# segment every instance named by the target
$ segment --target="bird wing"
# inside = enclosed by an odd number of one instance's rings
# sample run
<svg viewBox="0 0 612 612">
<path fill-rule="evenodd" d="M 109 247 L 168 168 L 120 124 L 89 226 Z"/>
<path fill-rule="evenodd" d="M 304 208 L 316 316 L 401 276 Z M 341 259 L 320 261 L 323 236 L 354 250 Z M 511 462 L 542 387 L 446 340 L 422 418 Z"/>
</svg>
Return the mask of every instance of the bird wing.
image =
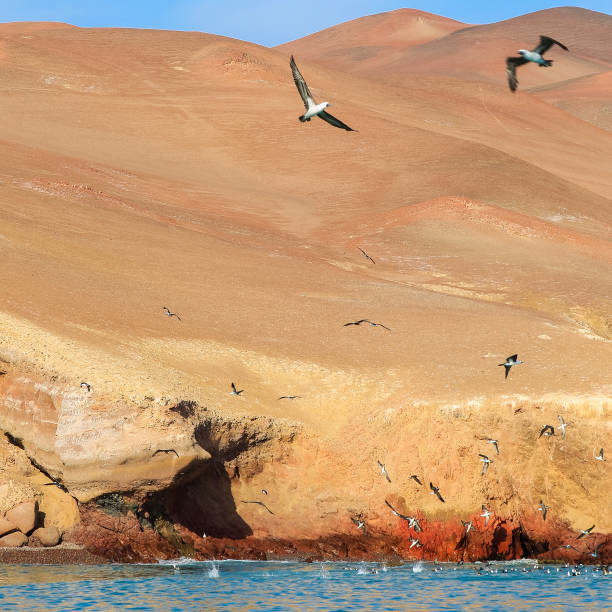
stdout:
<svg viewBox="0 0 612 612">
<path fill-rule="evenodd" d="M 299 92 L 305 106 L 306 110 L 317 104 L 311 93 L 295 62 L 294 57 L 291 56 L 290 64 L 295 84 Z"/>
<path fill-rule="evenodd" d="M 546 519 L 547 511 L 548 507 L 546 506 L 544 506 L 542 512 L 544 522 Z"/>
<path fill-rule="evenodd" d="M 523 57 L 508 57 L 506 60 L 506 74 L 508 79 L 509 87 L 512 92 L 516 91 L 518 84 L 518 80 L 516 76 L 516 67 L 521 65 L 527 62 Z"/>
<path fill-rule="evenodd" d="M 565 423 L 562 417 L 562 416 L 559 415 L 558 418 L 561 424 L 561 425 L 565 425 Z"/>
<path fill-rule="evenodd" d="M 345 324 L 343 325 L 345 326 L 356 325 L 360 324 L 357 322 L 349 322 Z"/>
<path fill-rule="evenodd" d="M 511 355 L 513 356 L 508 357 L 506 361 L 516 362 L 518 359 L 518 354 Z"/>
<path fill-rule="evenodd" d="M 482 454 L 479 453 L 479 456 L 485 458 L 483 459 L 488 460 L 488 457 L 486 455 Z"/>
<path fill-rule="evenodd" d="M 512 366 L 510 365 L 502 364 L 505 368 L 505 379 L 507 379 L 509 372 Z"/>
<path fill-rule="evenodd" d="M 231 386 L 233 391 L 236 392 L 237 390 L 235 385 L 233 381 L 231 384 Z"/>
<path fill-rule="evenodd" d="M 392 331 L 388 327 L 384 325 L 379 323 L 375 323 L 374 325 L 379 326 L 389 331 Z"/>
<path fill-rule="evenodd" d="M 390 508 L 393 513 L 394 514 L 400 518 L 406 520 L 407 522 L 410 518 L 410 517 L 403 515 L 393 508 L 393 507 L 386 499 L 385 501 L 386 505 Z"/>
<path fill-rule="evenodd" d="M 172 315 L 174 316 L 180 321 L 182 321 L 181 317 L 177 314 Z"/>
<path fill-rule="evenodd" d="M 410 477 L 418 483 L 418 484 L 422 486 L 422 484 L 417 475 L 413 475 Z"/>
<path fill-rule="evenodd" d="M 497 441 L 493 441 L 492 443 L 494 446 L 497 454 L 499 455 L 499 452 L 498 445 Z"/>
<path fill-rule="evenodd" d="M 481 475 L 483 475 L 484 476 L 488 468 L 488 464 L 489 463 L 485 462 L 483 463 L 483 467 Z"/>
<path fill-rule="evenodd" d="M 485 518 L 485 526 L 487 526 L 489 521 L 489 515 L 486 515 Z"/>
<path fill-rule="evenodd" d="M 391 480 L 389 476 L 387 470 L 386 472 L 386 468 L 384 468 L 384 474 L 388 482 L 391 483 Z"/>
<path fill-rule="evenodd" d="M 540 43 L 532 50 L 541 55 L 547 51 L 551 46 L 555 44 L 559 46 L 564 50 L 569 51 L 567 47 L 558 41 L 549 37 L 541 35 L 540 38 Z"/>
<path fill-rule="evenodd" d="M 356 131 L 341 121 L 325 111 L 321 111 L 318 115 L 323 120 L 336 127 L 349 131 Z"/>
</svg>

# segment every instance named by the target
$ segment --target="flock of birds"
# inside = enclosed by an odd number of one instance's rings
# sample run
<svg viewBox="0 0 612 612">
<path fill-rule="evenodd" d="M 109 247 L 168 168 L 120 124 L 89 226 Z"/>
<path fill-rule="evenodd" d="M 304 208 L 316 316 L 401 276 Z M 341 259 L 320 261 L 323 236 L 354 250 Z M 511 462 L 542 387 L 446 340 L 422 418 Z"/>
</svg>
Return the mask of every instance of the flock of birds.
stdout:
<svg viewBox="0 0 612 612">
<path fill-rule="evenodd" d="M 317 103 L 311 93 L 292 56 L 290 62 L 293 78 L 306 110 L 298 119 L 302 122 L 308 122 L 315 116 L 336 127 L 349 131 L 356 131 L 324 110 L 330 106 L 329 102 Z M 506 61 L 506 71 L 511 92 L 516 91 L 518 84 L 516 68 L 527 63 L 535 63 L 541 67 L 548 67 L 552 65 L 552 60 L 544 59 L 543 54 L 555 44 L 568 52 L 565 45 L 547 36 L 540 36 L 540 43 L 532 50 L 520 49 L 518 57 L 508 57 Z M 417 535 L 423 531 L 417 516 L 404 515 L 394 508 L 386 499 L 385 503 L 394 515 L 407 522 L 409 529 L 413 530 L 414 536 L 410 536 L 410 549 L 423 547 Z M 365 318 L 345 323 L 344 327 L 367 325 L 391 331 L 386 325 Z M 524 363 L 518 359 L 518 354 L 514 354 L 498 365 L 505 367 L 505 378 L 507 378 L 511 368 Z M 481 475 L 485 476 L 489 467 L 494 462 L 485 454 L 479 453 L 480 460 L 483 464 Z M 351 517 L 352 522 L 365 534 L 368 530 L 365 521 L 362 517 Z M 435 495 L 441 503 L 445 503 L 439 487 L 429 481 L 430 494 Z M 482 503 L 482 512 L 479 516 L 484 519 L 484 527 L 486 528 L 493 513 Z M 555 428 L 550 425 L 544 425 L 539 436 L 555 436 Z M 477 529 L 472 520 L 462 522 L 466 536 Z M 549 508 L 541 499 L 537 510 L 542 513 L 542 518 L 545 522 Z M 168 317 L 182 321 L 181 316 L 163 305 L 164 314 Z M 270 513 L 274 514 L 264 502 L 256 500 L 240 500 L 246 504 L 258 504 Z M 590 536 L 595 524 L 587 529 L 580 530 L 576 540 Z M 379 460 L 380 473 L 391 484 L 391 479 L 385 465 Z M 493 445 L 496 455 L 500 455 L 498 441 L 492 438 L 480 438 Z M 558 427 L 564 439 L 568 424 L 559 416 L 560 425 Z M 231 382 L 231 395 L 240 396 L 244 393 L 244 389 L 239 389 Z M 362 248 L 357 247 L 363 257 L 375 265 L 376 261 Z M 300 399 L 299 395 L 282 395 L 277 400 L 291 400 Z M 178 453 L 173 449 L 159 449 L 153 455 L 160 453 Z M 420 486 L 424 486 L 417 475 L 413 474 L 410 478 Z M 597 558 L 600 544 L 589 553 L 592 557 Z M 91 384 L 81 381 L 81 386 L 91 393 Z M 603 447 L 594 459 L 604 461 Z M 566 544 L 561 547 L 577 550 L 572 544 Z M 48 483 L 64 487 L 58 481 Z M 267 491 L 263 488 L 262 493 L 267 495 Z"/>
</svg>

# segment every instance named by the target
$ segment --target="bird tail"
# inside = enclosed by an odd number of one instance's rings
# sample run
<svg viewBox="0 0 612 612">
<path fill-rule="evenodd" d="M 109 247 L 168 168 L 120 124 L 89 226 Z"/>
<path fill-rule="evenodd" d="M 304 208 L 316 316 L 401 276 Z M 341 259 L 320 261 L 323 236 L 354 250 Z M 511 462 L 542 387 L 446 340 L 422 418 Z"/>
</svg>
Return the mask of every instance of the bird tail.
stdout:
<svg viewBox="0 0 612 612">
<path fill-rule="evenodd" d="M 310 121 L 310 118 L 305 118 L 305 115 L 303 115 L 299 117 L 299 119 L 301 122 L 305 122 Z"/>
<path fill-rule="evenodd" d="M 553 62 L 553 60 L 544 60 L 544 63 L 539 65 L 542 67 L 548 67 L 552 66 Z"/>
</svg>

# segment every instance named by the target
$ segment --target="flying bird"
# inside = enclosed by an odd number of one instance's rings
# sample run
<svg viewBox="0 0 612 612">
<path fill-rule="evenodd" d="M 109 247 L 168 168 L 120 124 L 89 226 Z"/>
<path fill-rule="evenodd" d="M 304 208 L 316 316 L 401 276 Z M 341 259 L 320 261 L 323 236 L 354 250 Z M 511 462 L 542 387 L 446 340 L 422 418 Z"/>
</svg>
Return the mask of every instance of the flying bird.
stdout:
<svg viewBox="0 0 612 612">
<path fill-rule="evenodd" d="M 44 483 L 43 486 L 55 486 L 64 492 L 69 494 L 69 491 L 65 485 L 58 481 L 52 479 L 52 482 Z"/>
<path fill-rule="evenodd" d="M 488 456 L 479 453 L 480 458 L 481 457 L 480 461 L 483 462 L 483 467 L 481 475 L 484 476 L 488 468 L 489 464 L 493 462 L 493 461 L 488 458 Z"/>
<path fill-rule="evenodd" d="M 475 530 L 474 526 L 472 521 L 468 522 L 461 520 L 461 522 L 464 527 L 466 531 L 466 536 L 470 531 L 471 530 Z"/>
<path fill-rule="evenodd" d="M 590 554 L 593 558 L 598 558 L 598 552 L 600 547 L 602 546 L 603 542 L 600 542 L 593 550 Z"/>
<path fill-rule="evenodd" d="M 232 390 L 230 393 L 230 394 L 238 396 L 243 393 L 244 390 L 237 390 L 237 389 L 234 382 L 231 383 Z"/>
<path fill-rule="evenodd" d="M 582 537 L 591 535 L 591 531 L 594 529 L 595 525 L 592 525 L 592 526 L 585 530 L 580 529 L 579 531 L 580 533 L 577 537 L 576 539 L 581 539 Z"/>
<path fill-rule="evenodd" d="M 496 439 L 488 438 L 484 437 L 486 438 L 481 438 L 479 439 L 484 440 L 493 445 L 496 451 L 496 454 L 499 455 L 498 441 Z"/>
<path fill-rule="evenodd" d="M 493 514 L 492 512 L 488 510 L 484 504 L 482 506 L 482 512 L 481 517 L 484 517 L 485 521 L 485 526 L 487 526 L 490 518 Z"/>
<path fill-rule="evenodd" d="M 518 360 L 518 354 L 516 354 L 506 358 L 506 361 L 503 363 L 497 365 L 505 367 L 505 378 L 507 378 L 511 367 L 517 365 L 524 363 L 523 361 Z"/>
<path fill-rule="evenodd" d="M 299 398 L 301 398 L 301 396 L 295 395 L 290 395 L 286 396 L 282 396 L 277 399 L 279 400 L 286 399 L 293 400 Z"/>
<path fill-rule="evenodd" d="M 553 436 L 555 435 L 555 431 L 553 426 L 548 425 L 544 425 L 538 437 L 538 439 L 544 435 L 547 436 Z"/>
<path fill-rule="evenodd" d="M 174 453 L 178 458 L 179 456 L 175 449 L 159 449 L 154 452 L 152 456 L 156 456 L 159 453 L 166 453 L 164 454 Z"/>
<path fill-rule="evenodd" d="M 89 392 L 91 392 L 91 384 L 88 383 L 84 381 L 80 383 L 80 387 L 85 389 Z"/>
<path fill-rule="evenodd" d="M 570 544 L 565 544 L 567 545 L 561 545 L 556 548 L 563 548 L 570 549 L 570 548 L 578 552 L 578 551 L 574 546 Z"/>
<path fill-rule="evenodd" d="M 260 501 L 258 501 L 252 500 L 254 501 L 241 500 L 242 503 L 249 504 L 256 504 L 260 505 L 266 509 L 270 514 L 274 514 L 268 507 L 266 504 Z"/>
<path fill-rule="evenodd" d="M 181 317 L 177 314 L 172 312 L 165 306 L 163 306 L 163 310 L 164 309 L 167 316 L 170 317 L 175 317 L 180 321 L 182 321 Z"/>
<path fill-rule="evenodd" d="M 604 461 L 604 450 L 605 449 L 601 448 L 599 454 L 593 457 L 596 460 Z"/>
<path fill-rule="evenodd" d="M 422 482 L 419 479 L 417 475 L 414 474 L 409 477 L 414 480 L 421 486 L 422 486 Z"/>
<path fill-rule="evenodd" d="M 429 485 L 431 490 L 430 494 L 434 495 L 435 494 L 441 502 L 445 503 L 445 501 L 442 497 L 439 491 L 439 487 L 434 486 L 431 481 L 430 481 Z"/>
<path fill-rule="evenodd" d="M 296 64 L 293 56 L 291 56 L 290 65 L 295 83 L 307 111 L 298 119 L 302 122 L 310 121 L 312 117 L 317 116 L 333 126 L 349 131 L 356 131 L 345 124 L 325 111 L 326 106 L 330 106 L 330 102 L 324 102 L 317 104 L 310 91 Z"/>
<path fill-rule="evenodd" d="M 542 517 L 544 521 L 546 520 L 547 512 L 547 511 L 550 507 L 544 504 L 542 498 L 539 503 L 538 510 L 542 512 Z"/>
<path fill-rule="evenodd" d="M 385 501 L 386 505 L 390 508 L 393 514 L 409 523 L 409 528 L 413 528 L 416 533 L 422 531 L 422 529 L 417 518 L 401 514 L 396 510 L 393 507 L 386 499 Z"/>
<path fill-rule="evenodd" d="M 516 76 L 516 68 L 526 63 L 532 62 L 536 63 L 541 67 L 550 67 L 554 61 L 545 59 L 542 56 L 551 46 L 556 44 L 566 51 L 569 51 L 567 47 L 558 41 L 546 36 L 541 35 L 539 44 L 531 51 L 522 49 L 518 50 L 520 57 L 508 57 L 506 60 L 506 72 L 510 89 L 513 93 L 517 88 L 518 84 L 518 80 Z"/>
<path fill-rule="evenodd" d="M 358 529 L 362 530 L 365 535 L 367 533 L 365 523 L 359 519 L 351 518 L 352 522 L 356 525 Z"/>
<path fill-rule="evenodd" d="M 261 492 L 262 494 L 267 495 L 268 495 L 268 491 L 266 489 L 262 489 Z"/>
<path fill-rule="evenodd" d="M 562 433 L 562 438 L 566 437 L 565 436 L 565 430 L 568 425 L 569 424 L 565 423 L 563 417 L 559 415 L 558 418 L 560 422 L 559 430 L 560 429 Z"/>
<path fill-rule="evenodd" d="M 384 464 L 382 464 L 378 459 L 377 462 L 379 466 L 381 469 L 381 474 L 385 476 L 388 482 L 391 483 L 391 480 Z"/>
<path fill-rule="evenodd" d="M 364 250 L 359 247 L 357 247 L 360 252 L 361 252 L 363 256 L 369 260 L 374 264 L 376 264 L 376 263 L 372 257 L 367 254 Z"/>
<path fill-rule="evenodd" d="M 357 321 L 345 323 L 344 326 L 349 326 L 353 325 L 358 326 L 362 324 L 362 323 L 366 323 L 372 326 L 379 326 L 389 331 L 392 331 L 388 327 L 382 324 L 373 322 L 367 319 L 362 319 Z"/>
<path fill-rule="evenodd" d="M 420 547 L 422 546 L 418 539 L 419 538 L 414 538 L 410 537 L 410 541 L 411 543 L 409 549 L 411 549 L 416 546 L 416 547 Z"/>
</svg>

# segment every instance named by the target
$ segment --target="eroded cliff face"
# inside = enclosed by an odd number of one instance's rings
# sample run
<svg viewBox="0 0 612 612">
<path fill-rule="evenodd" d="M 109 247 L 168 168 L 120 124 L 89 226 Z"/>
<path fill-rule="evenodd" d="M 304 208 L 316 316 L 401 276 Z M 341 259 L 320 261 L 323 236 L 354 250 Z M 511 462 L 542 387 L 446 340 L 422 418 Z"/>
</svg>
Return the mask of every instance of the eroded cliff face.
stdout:
<svg viewBox="0 0 612 612">
<path fill-rule="evenodd" d="M 527 399 L 508 401 L 493 414 L 483 406 L 402 406 L 374 412 L 358 426 L 346 422 L 325 435 L 309 426 L 285 419 L 239 414 L 225 415 L 190 401 L 102 406 L 91 400 L 91 392 L 9 371 L 0 378 L 0 404 L 5 437 L 0 446 L 5 504 L 15 503 L 22 496 L 39 498 L 40 509 L 64 532 L 64 541 L 83 545 L 90 553 L 117 561 L 149 561 L 180 556 L 215 558 L 383 559 L 390 561 L 412 558 L 464 561 L 529 557 L 597 563 L 612 560 L 612 540 L 606 501 L 610 483 L 606 463 L 593 459 L 588 430 L 606 404 L 593 399 L 574 406 L 566 437 L 538 437 L 543 421 L 550 421 L 559 404 L 535 405 Z M 485 454 L 493 461 L 483 476 L 478 454 Z M 578 531 L 595 523 L 593 535 L 577 539 Z M 384 460 L 392 482 L 382 476 L 376 461 Z M 430 481 L 440 488 L 444 503 L 429 491 Z M 420 532 L 409 526 L 406 516 L 418 518 Z M 538 509 L 540 498 L 549 507 L 546 520 Z M 486 438 L 492 436 L 498 440 L 499 455 Z M 486 525 L 482 504 L 493 513 Z M 64 487 L 49 486 L 52 478 Z M 360 530 L 353 519 L 364 523 Z"/>
</svg>

